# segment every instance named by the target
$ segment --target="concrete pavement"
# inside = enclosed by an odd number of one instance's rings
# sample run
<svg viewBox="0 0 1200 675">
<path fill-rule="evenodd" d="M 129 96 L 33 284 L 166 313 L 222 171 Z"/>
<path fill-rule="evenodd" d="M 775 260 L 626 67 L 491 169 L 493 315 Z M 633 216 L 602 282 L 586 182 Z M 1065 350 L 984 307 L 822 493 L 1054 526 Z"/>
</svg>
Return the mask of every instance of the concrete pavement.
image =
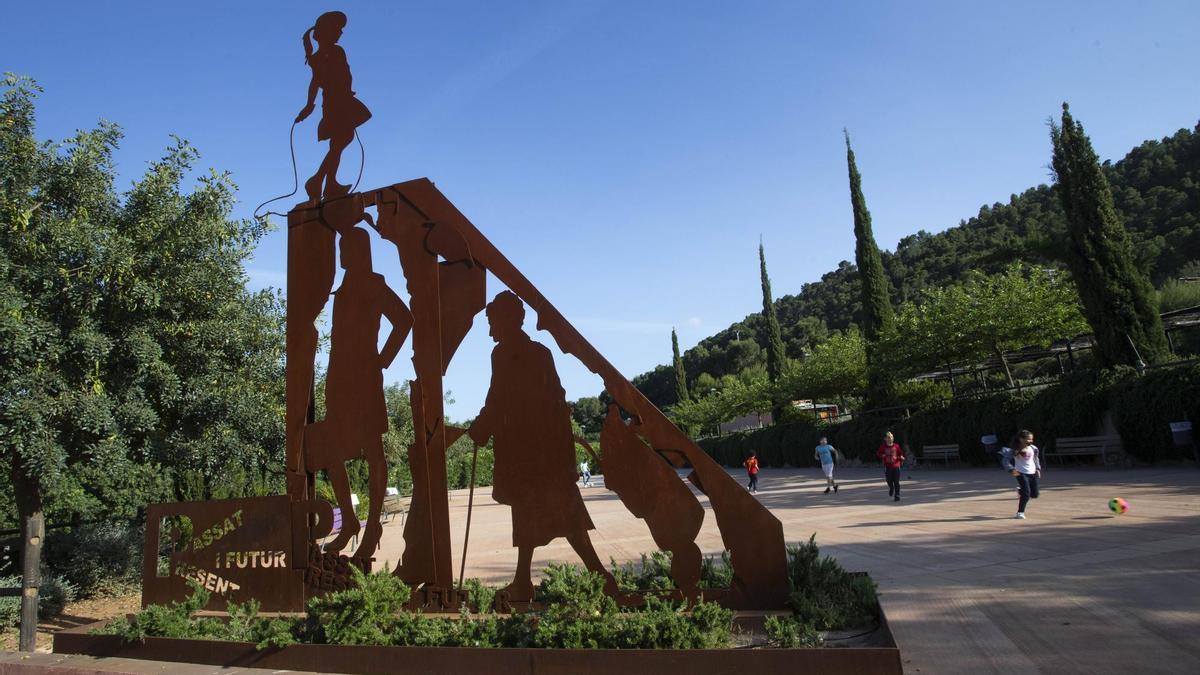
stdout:
<svg viewBox="0 0 1200 675">
<path fill-rule="evenodd" d="M 1012 520 L 1016 507 L 1015 482 L 1000 469 L 905 469 L 901 503 L 888 499 L 881 469 L 839 469 L 840 492 L 823 495 L 824 480 L 818 469 L 764 469 L 758 498 L 782 520 L 788 542 L 804 541 L 814 532 L 823 552 L 837 558 L 847 569 L 867 571 L 879 582 L 882 602 L 909 672 L 929 673 L 1057 673 L 1200 672 L 1200 471 L 1193 468 L 1116 470 L 1047 468 L 1040 498 L 1029 504 L 1026 521 Z M 508 508 L 492 501 L 489 488 L 476 489 L 466 573 L 498 585 L 508 581 L 516 562 Z M 625 511 L 617 497 L 596 477 L 596 488 L 580 488 L 596 528 L 591 537 L 602 559 L 628 560 L 655 549 L 647 527 Z M 468 494 L 463 490 L 451 494 L 451 514 L 455 573 L 459 568 Z M 387 526 L 377 560 L 394 564 L 404 547 L 398 518 Z M 552 560 L 579 561 L 564 539 L 536 551 L 535 570 Z M 724 550 L 712 514 L 708 511 L 698 544 L 707 555 Z M 1131 503 L 1130 513 L 1115 517 L 1106 508 L 1112 496 L 1122 496 Z"/>
</svg>

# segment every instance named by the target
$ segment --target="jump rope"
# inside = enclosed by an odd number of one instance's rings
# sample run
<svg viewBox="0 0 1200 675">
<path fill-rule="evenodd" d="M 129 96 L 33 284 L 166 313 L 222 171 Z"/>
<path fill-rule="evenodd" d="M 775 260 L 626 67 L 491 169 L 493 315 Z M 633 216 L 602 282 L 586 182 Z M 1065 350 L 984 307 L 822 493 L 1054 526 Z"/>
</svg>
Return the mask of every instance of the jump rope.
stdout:
<svg viewBox="0 0 1200 675">
<path fill-rule="evenodd" d="M 268 210 L 260 214 L 259 211 L 264 207 L 274 202 L 294 196 L 298 191 L 298 173 L 294 142 L 294 131 L 300 122 L 293 122 L 289 132 L 289 145 L 293 175 L 293 190 L 289 193 L 270 199 L 258 205 L 253 212 L 253 217 L 260 222 L 270 215 L 275 215 L 286 219 L 287 214 Z M 365 148 L 356 130 L 353 134 L 360 150 L 360 165 L 357 177 L 350 191 L 351 193 L 355 192 L 361 180 L 365 164 Z"/>
</svg>

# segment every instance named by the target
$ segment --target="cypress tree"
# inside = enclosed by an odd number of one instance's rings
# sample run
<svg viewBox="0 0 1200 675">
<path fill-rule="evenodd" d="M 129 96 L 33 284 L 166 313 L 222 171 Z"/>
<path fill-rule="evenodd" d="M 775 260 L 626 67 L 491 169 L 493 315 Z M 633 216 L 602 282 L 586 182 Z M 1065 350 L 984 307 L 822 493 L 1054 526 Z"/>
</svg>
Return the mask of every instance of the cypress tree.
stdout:
<svg viewBox="0 0 1200 675">
<path fill-rule="evenodd" d="M 771 288 L 766 266 L 763 244 L 760 239 L 759 253 L 760 261 L 760 278 L 762 291 L 763 315 L 766 326 L 767 350 L 767 364 L 768 378 L 772 385 L 776 385 L 781 377 L 785 360 L 785 350 L 781 335 L 781 331 L 772 296 Z M 781 421 L 782 407 L 776 401 L 773 407 L 773 418 L 775 422 Z"/>
<path fill-rule="evenodd" d="M 1150 364 L 1167 359 L 1169 351 L 1153 291 L 1147 278 L 1137 268 L 1133 259 L 1130 238 L 1114 206 L 1110 187 L 1091 144 L 1080 123 L 1073 119 L 1064 102 L 1061 128 L 1051 120 L 1051 137 L 1053 145 L 1053 169 L 1057 182 L 1056 189 L 1064 209 L 1068 235 L 1065 247 L 1068 265 L 1076 281 L 1084 314 L 1095 335 L 1100 361 L 1106 365 L 1136 365 L 1138 357 Z"/>
<path fill-rule="evenodd" d="M 673 327 L 671 336 L 673 353 L 673 365 L 675 373 L 675 386 L 677 397 L 677 401 L 681 403 L 689 401 L 690 397 L 687 386 L 686 374 L 680 353 L 677 336 L 675 329 Z"/>
<path fill-rule="evenodd" d="M 891 380 L 879 365 L 877 351 L 881 336 L 891 328 L 894 322 L 894 315 L 889 296 L 890 285 L 884 271 L 881 255 L 874 239 L 870 215 L 862 193 L 861 176 L 858 171 L 848 133 L 845 132 L 850 189 L 856 242 L 856 261 L 861 287 L 862 321 L 863 335 L 867 342 L 866 348 L 868 371 L 868 398 L 878 403 L 887 397 Z"/>
</svg>

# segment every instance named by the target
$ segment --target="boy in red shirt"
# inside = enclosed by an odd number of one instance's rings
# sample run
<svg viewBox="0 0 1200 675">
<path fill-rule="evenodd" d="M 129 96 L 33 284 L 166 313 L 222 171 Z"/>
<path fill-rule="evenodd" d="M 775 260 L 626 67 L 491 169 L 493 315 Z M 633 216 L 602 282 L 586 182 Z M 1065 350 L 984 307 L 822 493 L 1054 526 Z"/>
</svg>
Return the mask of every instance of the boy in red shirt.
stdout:
<svg viewBox="0 0 1200 675">
<path fill-rule="evenodd" d="M 877 452 L 877 457 L 881 459 L 885 468 L 885 478 L 888 486 L 889 496 L 893 496 L 895 501 L 900 501 L 900 468 L 905 458 L 902 448 L 894 442 L 894 436 L 889 430 L 885 435 L 884 440 Z"/>
<path fill-rule="evenodd" d="M 749 478 L 748 489 L 751 493 L 757 493 L 757 479 L 759 471 L 758 461 L 756 457 L 756 452 L 752 451 L 750 457 L 743 463 L 747 470 Z"/>
</svg>

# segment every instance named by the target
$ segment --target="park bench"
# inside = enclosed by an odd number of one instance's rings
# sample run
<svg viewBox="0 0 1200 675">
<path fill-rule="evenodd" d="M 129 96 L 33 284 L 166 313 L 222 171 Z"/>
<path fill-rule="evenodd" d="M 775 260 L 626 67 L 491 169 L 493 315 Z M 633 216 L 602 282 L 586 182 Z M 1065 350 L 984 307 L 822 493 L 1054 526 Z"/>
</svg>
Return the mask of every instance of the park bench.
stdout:
<svg viewBox="0 0 1200 675">
<path fill-rule="evenodd" d="M 390 522 L 397 514 L 401 519 L 401 525 L 403 525 L 409 503 L 409 498 L 404 497 L 398 494 L 389 494 L 384 497 L 381 510 L 381 522 L 384 523 Z"/>
<path fill-rule="evenodd" d="M 932 459 L 942 459 L 947 467 L 951 459 L 960 460 L 960 450 L 958 444 L 945 444 L 943 445 L 927 445 L 922 448 L 922 461 L 928 461 Z"/>
<path fill-rule="evenodd" d="M 1059 438 L 1055 440 L 1054 451 L 1045 453 L 1047 458 L 1055 457 L 1062 458 L 1074 456 L 1099 456 L 1107 469 L 1111 458 L 1116 459 L 1122 456 L 1123 452 L 1119 438 L 1112 436 L 1089 436 L 1087 437 L 1077 437 Z"/>
<path fill-rule="evenodd" d="M 331 529 L 329 535 L 321 542 L 322 546 L 337 536 L 340 532 L 343 522 L 343 511 L 338 507 L 333 507 L 333 520 Z M 356 534 L 351 539 L 351 547 L 357 546 L 358 535 Z M 366 525 L 366 520 L 360 520 L 360 533 Z"/>
</svg>

